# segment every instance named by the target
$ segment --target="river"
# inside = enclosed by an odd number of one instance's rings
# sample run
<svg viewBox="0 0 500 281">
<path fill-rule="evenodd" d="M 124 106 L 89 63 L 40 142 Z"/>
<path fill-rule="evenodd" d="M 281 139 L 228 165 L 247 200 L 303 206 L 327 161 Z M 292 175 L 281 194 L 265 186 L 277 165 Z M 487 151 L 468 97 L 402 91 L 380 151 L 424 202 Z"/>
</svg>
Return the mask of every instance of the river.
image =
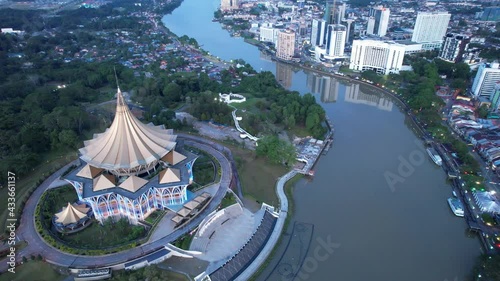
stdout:
<svg viewBox="0 0 500 281">
<path fill-rule="evenodd" d="M 186 0 L 170 15 L 164 17 L 163 22 L 171 31 L 180 36 L 185 35 L 196 39 L 203 49 L 225 60 L 242 58 L 256 69 L 272 71 L 286 88 L 303 93 L 311 92 L 322 105 L 335 126 L 334 144 L 327 155 L 322 157 L 316 166 L 314 179 L 299 181 L 294 190 L 295 210 L 290 227 L 285 234 L 284 240 L 270 265 L 258 280 L 278 280 L 276 272 L 285 274 L 280 280 L 293 280 L 284 268 L 288 259 L 291 263 L 296 258 L 287 250 L 281 261 L 287 240 L 296 235 L 292 231 L 293 222 L 304 222 L 314 226 L 311 241 L 305 252 L 307 256 L 301 270 L 294 280 L 385 281 L 463 281 L 468 276 L 476 258 L 481 252 L 481 246 L 477 238 L 466 231 L 466 224 L 464 219 L 453 216 L 445 200 L 452 195 L 445 173 L 430 160 L 425 153 L 422 143 L 413 131 L 411 123 L 400 109 L 396 101 L 367 86 L 309 73 L 281 63 L 277 64 L 262 56 L 256 47 L 245 43 L 242 38 L 234 38 L 221 28 L 219 23 L 211 21 L 219 3 L 215 0 Z M 391 181 L 386 178 L 391 175 L 397 175 L 398 181 Z M 324 248 L 325 241 L 335 246 Z M 406 162 L 408 167 L 397 168 Z"/>
</svg>

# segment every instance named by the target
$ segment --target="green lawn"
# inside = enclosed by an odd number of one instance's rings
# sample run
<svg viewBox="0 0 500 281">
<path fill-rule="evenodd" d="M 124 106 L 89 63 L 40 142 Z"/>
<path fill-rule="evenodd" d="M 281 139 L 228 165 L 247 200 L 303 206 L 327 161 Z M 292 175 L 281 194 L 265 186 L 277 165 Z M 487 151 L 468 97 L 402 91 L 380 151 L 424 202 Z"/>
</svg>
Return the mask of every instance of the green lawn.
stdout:
<svg viewBox="0 0 500 281">
<path fill-rule="evenodd" d="M 46 191 L 49 193 L 53 193 L 54 195 L 55 200 L 52 204 L 52 211 L 54 211 L 54 213 L 61 211 L 63 207 L 66 207 L 68 202 L 73 204 L 74 203 L 78 200 L 78 197 L 76 192 L 74 188 L 70 185 L 67 185 L 60 187 Z"/>
<path fill-rule="evenodd" d="M 233 193 L 228 192 L 223 199 L 221 203 L 221 209 L 225 208 L 234 204 L 237 202 Z"/>
<path fill-rule="evenodd" d="M 16 268 L 16 274 L 7 273 L 0 275 L 0 281 L 55 281 L 64 280 L 65 276 L 61 275 L 55 270 L 47 263 L 40 261 L 30 261 Z"/>
<path fill-rule="evenodd" d="M 252 111 L 255 107 L 256 102 L 260 100 L 265 101 L 265 99 L 263 98 L 259 98 L 247 97 L 247 99 L 245 102 L 239 103 L 232 103 L 231 105 L 240 110 L 241 109 Z"/>
<path fill-rule="evenodd" d="M 185 250 L 189 250 L 190 245 L 194 237 L 194 233 L 193 235 L 191 235 L 188 233 L 186 233 L 186 234 L 175 241 L 174 241 L 173 245 L 181 249 Z"/>
<path fill-rule="evenodd" d="M 67 150 L 61 150 L 53 151 L 42 156 L 41 164 L 35 168 L 31 174 L 20 179 L 17 179 L 16 184 L 16 201 L 18 206 L 27 195 L 30 188 L 32 188 L 39 179 L 47 177 L 54 169 L 59 168 L 77 158 L 76 150 Z M 5 229 L 5 225 L 7 213 L 7 188 L 0 189 L 0 229 Z"/>
<path fill-rule="evenodd" d="M 143 227 L 130 225 L 129 226 L 128 222 L 124 223 L 105 223 L 104 225 L 100 225 L 96 220 L 90 226 L 79 232 L 72 234 L 63 236 L 62 239 L 70 245 L 80 248 L 84 248 L 84 246 L 88 249 L 101 249 L 119 245 L 131 241 L 135 231 Z M 144 235 L 140 236 L 144 238 Z"/>
<path fill-rule="evenodd" d="M 230 148 L 237 163 L 237 167 L 244 195 L 246 197 L 253 200 L 270 204 L 278 204 L 279 201 L 275 192 L 275 186 L 277 178 L 283 175 L 287 172 L 287 168 L 280 165 L 274 165 L 270 163 L 265 159 L 260 157 L 256 159 L 254 151 L 247 150 L 230 145 L 223 144 L 229 148 Z"/>
<path fill-rule="evenodd" d="M 311 135 L 305 127 L 297 125 L 295 126 L 289 130 L 289 134 L 293 136 L 294 135 L 300 137 L 304 137 L 309 136 Z"/>
</svg>

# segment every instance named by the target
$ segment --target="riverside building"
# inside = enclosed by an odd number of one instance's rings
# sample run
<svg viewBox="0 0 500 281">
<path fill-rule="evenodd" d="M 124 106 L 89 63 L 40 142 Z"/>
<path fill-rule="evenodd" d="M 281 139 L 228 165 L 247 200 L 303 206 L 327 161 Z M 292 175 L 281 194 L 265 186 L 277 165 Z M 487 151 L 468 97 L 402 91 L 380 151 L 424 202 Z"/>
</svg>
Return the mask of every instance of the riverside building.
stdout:
<svg viewBox="0 0 500 281">
<path fill-rule="evenodd" d="M 388 42 L 372 40 L 354 40 L 353 42 L 350 60 L 349 68 L 356 71 L 372 70 L 380 74 L 398 73 L 401 69 L 405 52 L 405 45 L 392 42 Z"/>
<path fill-rule="evenodd" d="M 125 101 L 122 93 L 118 87 L 116 112 L 113 122 L 109 128 L 103 133 L 94 135 L 93 139 L 84 142 L 84 147 L 80 149 L 80 165 L 63 178 L 74 187 L 80 201 L 86 202 L 91 208 L 96 219 L 101 222 L 112 217 L 126 217 L 130 223 L 135 224 L 144 219 L 156 209 L 165 209 L 170 206 L 183 204 L 188 198 L 187 186 L 193 181 L 192 165 L 196 159 L 195 155 L 183 149 L 176 141 L 177 136 L 173 134 L 173 130 L 151 124 L 143 124 L 133 115 Z"/>
</svg>

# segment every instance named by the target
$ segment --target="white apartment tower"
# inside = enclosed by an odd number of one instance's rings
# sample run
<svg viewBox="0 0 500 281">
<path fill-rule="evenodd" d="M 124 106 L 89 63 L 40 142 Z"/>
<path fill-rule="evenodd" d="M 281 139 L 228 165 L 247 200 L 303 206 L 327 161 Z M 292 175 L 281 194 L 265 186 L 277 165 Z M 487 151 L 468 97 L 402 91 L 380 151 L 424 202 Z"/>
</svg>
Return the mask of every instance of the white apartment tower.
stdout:
<svg viewBox="0 0 500 281">
<path fill-rule="evenodd" d="M 346 40 L 346 28 L 344 25 L 337 24 L 333 25 L 328 25 L 327 34 L 326 52 L 325 56 L 332 58 L 340 58 L 344 56 L 344 51 Z"/>
<path fill-rule="evenodd" d="M 326 25 L 326 21 L 323 19 L 313 19 L 312 22 L 311 40 L 311 44 L 313 47 L 317 46 L 321 46 L 325 44 Z"/>
<path fill-rule="evenodd" d="M 500 70 L 498 62 L 494 62 L 490 64 L 483 64 L 479 67 L 473 83 L 471 91 L 474 97 L 485 96 L 490 96 L 494 91 L 496 83 L 500 80 Z"/>
<path fill-rule="evenodd" d="M 381 37 L 385 36 L 387 32 L 389 22 L 390 10 L 390 9 L 382 7 L 383 6 L 377 6 L 379 7 L 371 8 L 370 13 L 370 18 L 368 19 L 367 30 L 367 34 L 373 35 L 377 35 Z"/>
<path fill-rule="evenodd" d="M 405 52 L 405 46 L 397 43 L 372 40 L 354 40 L 353 42 L 349 68 L 353 70 L 359 71 L 372 70 L 380 74 L 399 73 L 402 66 Z"/>
<path fill-rule="evenodd" d="M 280 59 L 286 60 L 290 60 L 293 58 L 295 50 L 295 33 L 289 30 L 285 30 L 283 31 L 279 31 L 278 36 L 276 51 L 276 57 Z"/>
<path fill-rule="evenodd" d="M 430 49 L 440 48 L 442 42 L 447 30 L 451 15 L 447 12 L 419 12 L 417 16 L 412 37 L 411 41 L 419 43 L 423 43 L 423 49 L 429 50 Z"/>
<path fill-rule="evenodd" d="M 277 29 L 270 27 L 260 27 L 259 32 L 259 40 L 263 42 L 270 42 L 274 44 L 276 44 L 277 40 L 278 32 L 279 34 L 279 29 Z"/>
</svg>

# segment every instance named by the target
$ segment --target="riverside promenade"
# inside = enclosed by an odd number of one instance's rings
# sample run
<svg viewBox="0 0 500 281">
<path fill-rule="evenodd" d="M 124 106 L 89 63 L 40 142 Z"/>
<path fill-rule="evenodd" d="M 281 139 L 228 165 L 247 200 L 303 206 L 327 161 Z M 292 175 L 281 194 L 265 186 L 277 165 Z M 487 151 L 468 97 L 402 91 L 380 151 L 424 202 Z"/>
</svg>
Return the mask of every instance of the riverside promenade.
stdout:
<svg viewBox="0 0 500 281">
<path fill-rule="evenodd" d="M 235 280 L 238 281 L 244 281 L 249 280 L 262 265 L 273 250 L 277 243 L 282 233 L 286 218 L 288 214 L 288 200 L 284 191 L 285 183 L 296 175 L 297 175 L 297 171 L 293 170 L 279 178 L 276 184 L 276 192 L 280 201 L 280 205 L 279 216 L 273 231 L 268 241 L 258 255 L 253 261 Z"/>
</svg>

